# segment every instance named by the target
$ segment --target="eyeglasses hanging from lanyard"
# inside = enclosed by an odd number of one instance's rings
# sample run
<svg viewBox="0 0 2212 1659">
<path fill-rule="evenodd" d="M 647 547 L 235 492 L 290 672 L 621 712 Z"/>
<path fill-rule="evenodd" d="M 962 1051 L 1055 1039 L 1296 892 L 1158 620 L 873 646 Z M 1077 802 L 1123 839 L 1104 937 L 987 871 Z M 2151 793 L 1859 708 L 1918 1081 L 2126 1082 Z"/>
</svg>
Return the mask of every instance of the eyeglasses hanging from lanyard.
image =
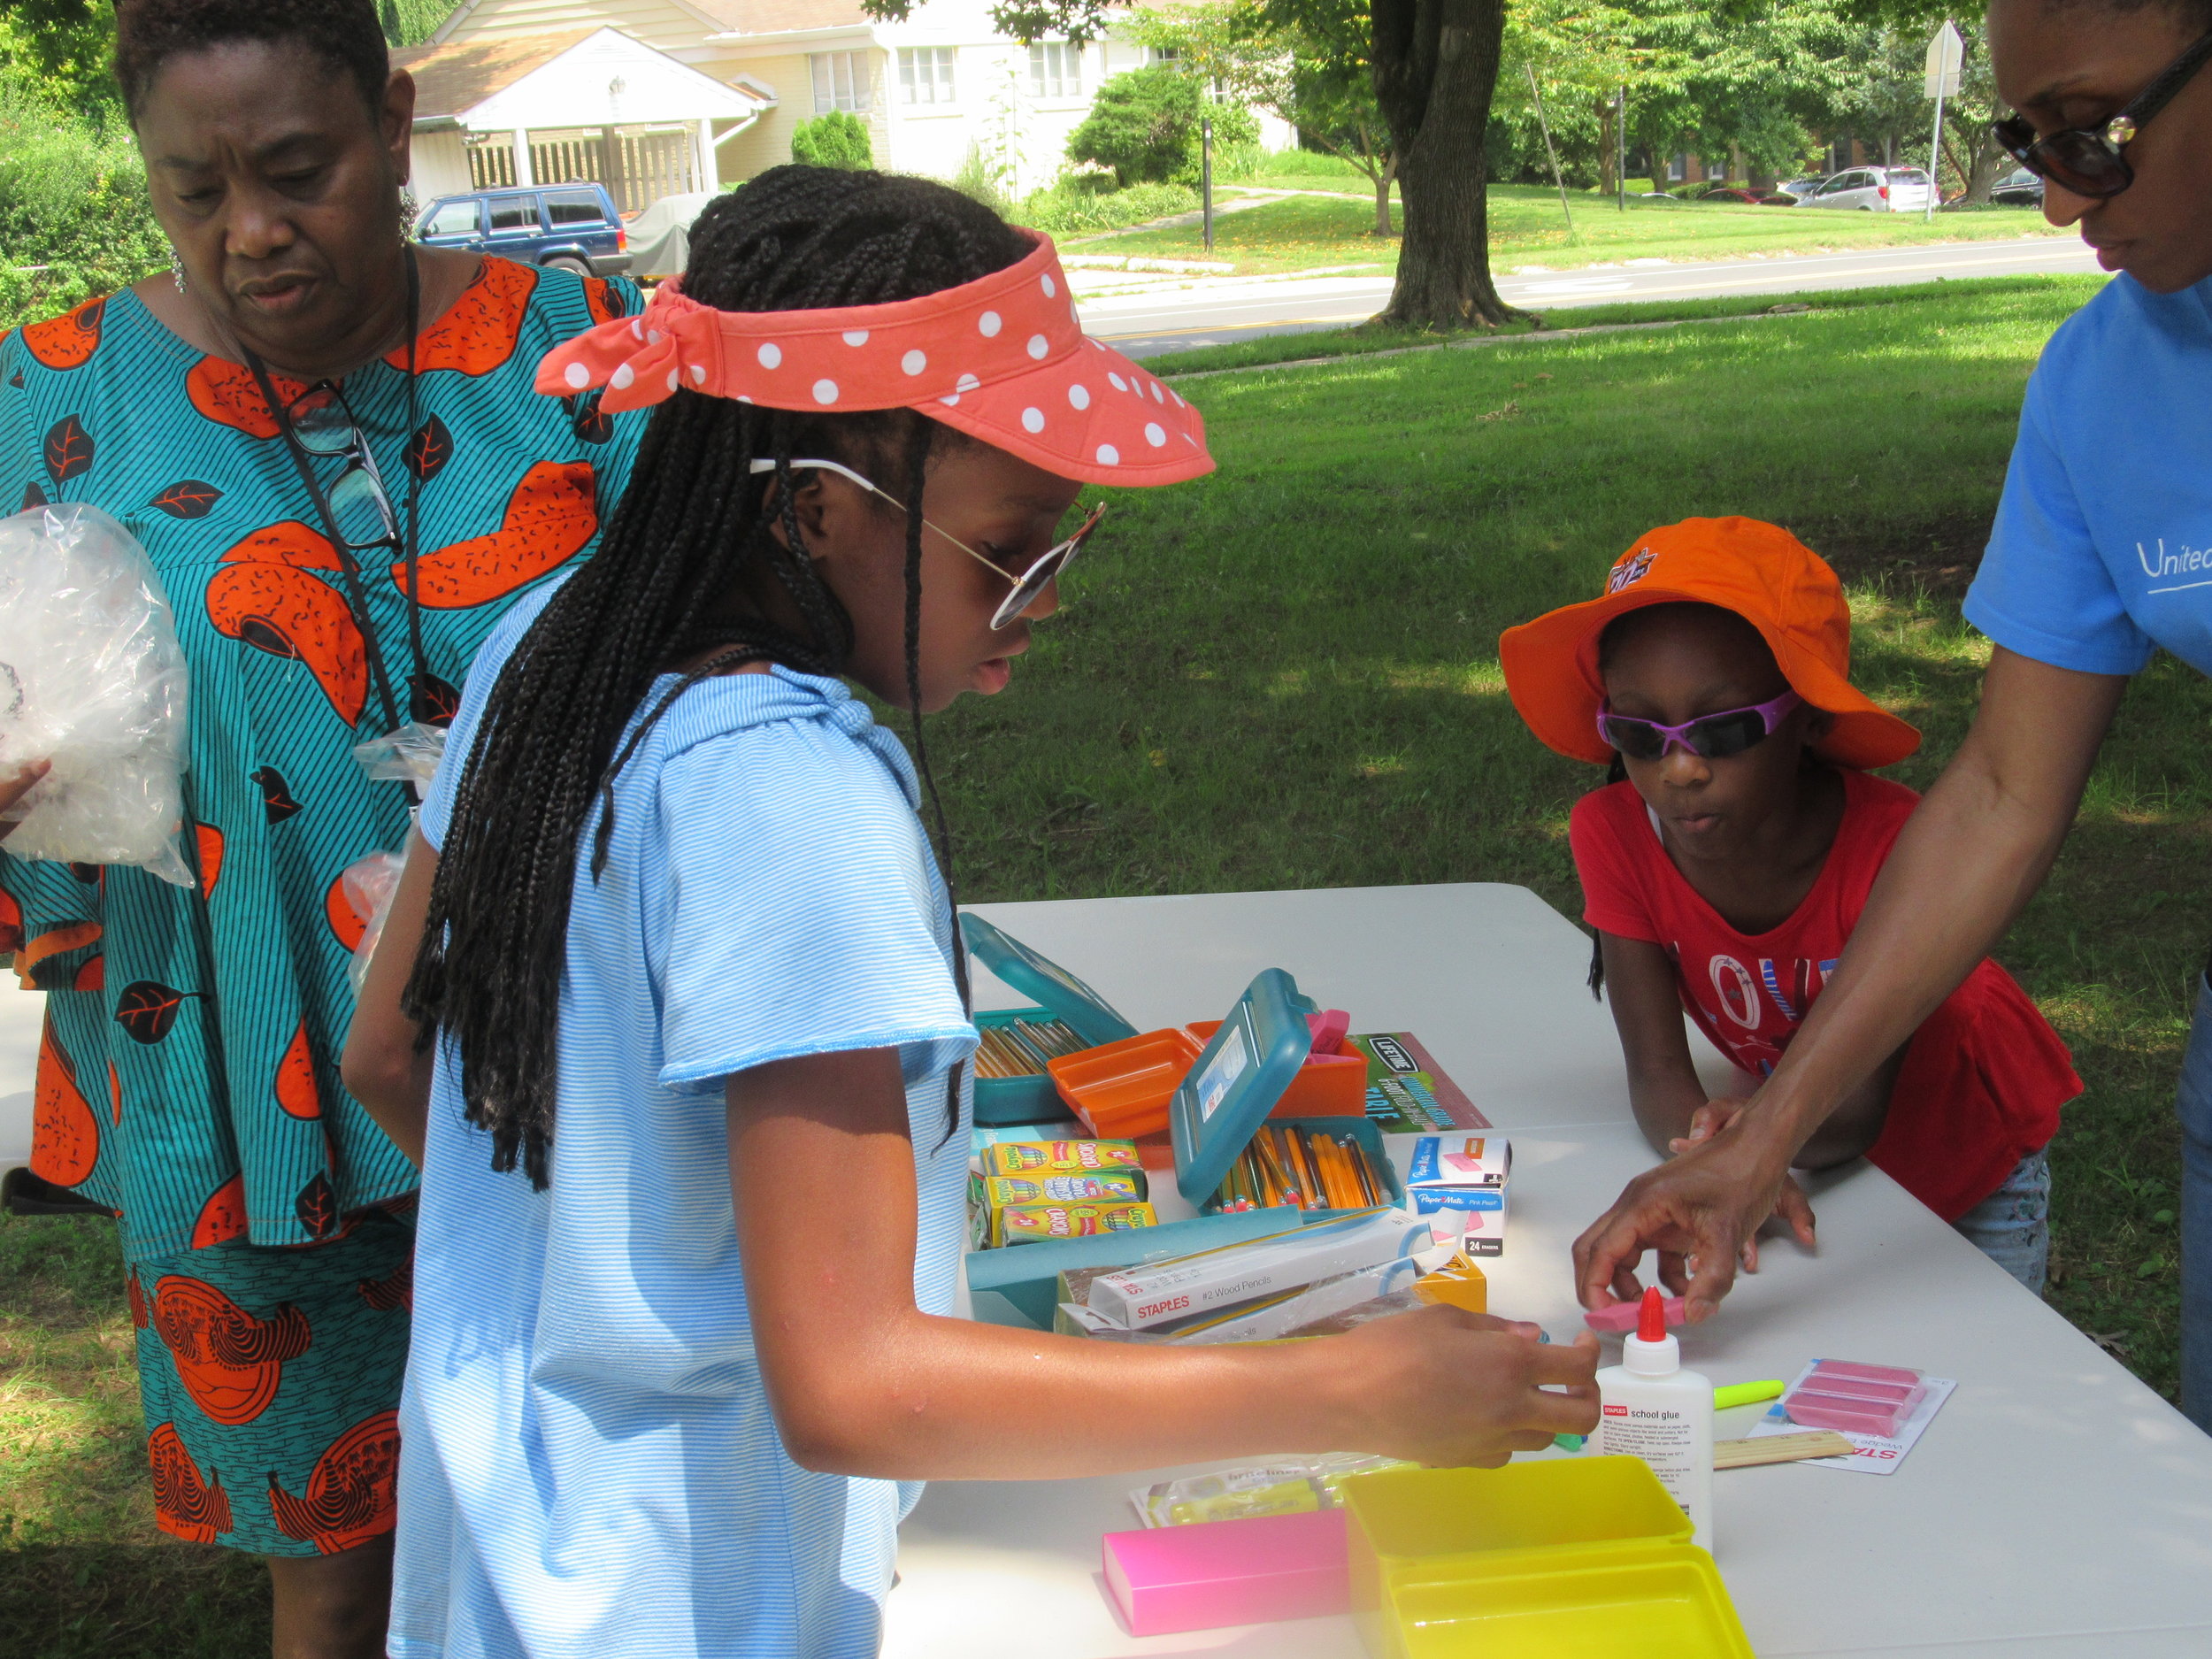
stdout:
<svg viewBox="0 0 2212 1659">
<path fill-rule="evenodd" d="M 2127 105 L 2097 127 L 2065 129 L 2038 139 L 2032 123 L 2016 115 L 1993 122 L 1992 131 L 2002 148 L 2024 167 L 2072 194 L 2099 201 L 2124 192 L 2134 181 L 2134 171 L 2123 152 L 2147 123 L 2173 98 L 2212 58 L 2212 32 L 2208 32 L 2172 61 Z"/>
<path fill-rule="evenodd" d="M 390 732 L 404 726 L 368 608 L 359 555 L 382 549 L 389 560 L 403 564 L 409 643 L 413 672 L 409 688 L 407 721 L 423 721 L 430 712 L 431 679 L 422 641 L 417 579 L 419 483 L 411 471 L 403 528 L 396 512 L 363 429 L 337 380 L 319 380 L 291 400 L 280 400 L 265 365 L 256 352 L 242 346 L 242 353 L 276 420 L 280 435 L 338 558 L 344 595 L 361 637 L 371 682 Z M 420 306 L 420 279 L 411 251 L 406 257 L 406 391 L 408 434 L 420 430 L 415 353 Z M 342 458 L 344 464 L 334 486 L 325 489 L 310 457 Z"/>
</svg>

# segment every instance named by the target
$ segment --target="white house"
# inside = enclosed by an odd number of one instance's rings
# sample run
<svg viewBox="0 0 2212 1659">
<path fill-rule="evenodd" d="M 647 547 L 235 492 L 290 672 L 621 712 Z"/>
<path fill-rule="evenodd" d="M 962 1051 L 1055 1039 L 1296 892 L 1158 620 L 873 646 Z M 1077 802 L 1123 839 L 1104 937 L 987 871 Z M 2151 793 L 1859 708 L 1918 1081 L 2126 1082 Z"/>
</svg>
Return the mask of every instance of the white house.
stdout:
<svg viewBox="0 0 2212 1659">
<path fill-rule="evenodd" d="M 711 164 L 698 188 L 734 182 L 790 158 L 791 132 L 799 122 L 832 110 L 849 110 L 867 123 L 879 166 L 949 178 L 975 155 L 1018 194 L 1048 182 L 1065 164 L 1064 146 L 1104 79 L 1148 61 L 1145 48 L 1110 39 L 1079 48 L 1060 40 L 1024 47 L 993 30 L 989 0 L 921 0 L 906 24 L 869 19 L 856 0 L 462 0 L 427 49 L 433 54 L 461 47 L 495 51 L 578 31 L 614 29 L 661 58 L 762 103 L 751 118 L 687 117 L 710 120 Z M 1263 138 L 1271 149 L 1295 142 L 1287 126 L 1263 116 Z"/>
<path fill-rule="evenodd" d="M 595 180 L 606 184 L 624 211 L 636 211 L 663 196 L 715 188 L 717 145 L 753 127 L 775 104 L 774 96 L 741 77 L 725 81 L 680 62 L 614 27 L 602 26 L 560 32 L 449 42 L 393 54 L 394 65 L 409 70 L 417 84 L 411 183 L 422 199 L 488 187 Z"/>
</svg>

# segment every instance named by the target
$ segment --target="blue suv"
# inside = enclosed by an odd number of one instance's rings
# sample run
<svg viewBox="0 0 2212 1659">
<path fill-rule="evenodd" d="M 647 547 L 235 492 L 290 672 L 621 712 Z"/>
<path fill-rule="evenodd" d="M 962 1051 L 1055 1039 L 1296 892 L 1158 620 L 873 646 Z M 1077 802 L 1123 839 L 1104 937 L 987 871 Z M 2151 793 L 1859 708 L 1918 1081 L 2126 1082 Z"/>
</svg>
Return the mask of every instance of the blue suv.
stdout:
<svg viewBox="0 0 2212 1659">
<path fill-rule="evenodd" d="M 425 244 L 491 253 L 534 265 L 571 270 L 581 274 L 605 276 L 627 273 L 633 262 L 620 216 L 604 187 L 590 181 L 553 186 L 500 188 L 435 198 L 417 220 L 416 235 Z"/>
</svg>

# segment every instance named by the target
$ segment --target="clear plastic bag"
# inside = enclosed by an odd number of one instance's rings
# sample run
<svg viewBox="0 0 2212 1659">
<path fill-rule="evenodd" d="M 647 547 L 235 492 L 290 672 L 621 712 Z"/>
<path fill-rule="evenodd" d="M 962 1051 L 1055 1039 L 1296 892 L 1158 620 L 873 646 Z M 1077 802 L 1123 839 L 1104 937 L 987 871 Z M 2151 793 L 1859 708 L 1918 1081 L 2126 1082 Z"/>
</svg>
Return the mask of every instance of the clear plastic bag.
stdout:
<svg viewBox="0 0 2212 1659">
<path fill-rule="evenodd" d="M 385 851 L 367 855 L 347 867 L 340 877 L 343 896 L 357 916 L 366 918 L 364 931 L 349 968 L 349 979 L 357 1000 L 396 892 L 405 859 L 398 853 Z"/>
<path fill-rule="evenodd" d="M 412 721 L 390 733 L 354 746 L 352 753 L 369 780 L 407 781 L 426 786 L 433 779 L 442 757 L 448 735 L 447 728 Z"/>
<path fill-rule="evenodd" d="M 180 887 L 195 885 L 179 841 L 187 749 L 188 674 L 168 601 L 143 547 L 119 523 L 96 507 L 66 503 L 33 509 L 0 520 L 0 768 L 47 759 L 52 769 L 4 816 L 14 823 L 4 850 L 20 859 L 139 866 Z"/>
</svg>

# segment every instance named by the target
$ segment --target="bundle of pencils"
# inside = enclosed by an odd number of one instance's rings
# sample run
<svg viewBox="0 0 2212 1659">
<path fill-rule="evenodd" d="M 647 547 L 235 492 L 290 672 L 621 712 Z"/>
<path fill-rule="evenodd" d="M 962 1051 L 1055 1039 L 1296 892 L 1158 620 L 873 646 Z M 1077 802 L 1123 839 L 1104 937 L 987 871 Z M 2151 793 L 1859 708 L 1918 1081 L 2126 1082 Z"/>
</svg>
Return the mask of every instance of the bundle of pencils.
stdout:
<svg viewBox="0 0 2212 1659">
<path fill-rule="evenodd" d="M 1310 1210 L 1371 1208 L 1388 1202 L 1388 1189 L 1357 1139 L 1349 1133 L 1333 1135 L 1322 1131 L 1270 1124 L 1263 1125 L 1234 1164 L 1220 1188 L 1221 1210 L 1230 1211 L 1282 1206 Z"/>
<path fill-rule="evenodd" d="M 979 1025 L 979 1044 L 975 1056 L 976 1075 L 980 1078 L 1005 1078 L 1039 1075 L 1046 1071 L 1046 1061 L 1080 1051 L 1087 1046 L 1072 1029 L 1061 1021 L 1033 1021 L 1018 1019 L 1003 1024 Z"/>
</svg>

